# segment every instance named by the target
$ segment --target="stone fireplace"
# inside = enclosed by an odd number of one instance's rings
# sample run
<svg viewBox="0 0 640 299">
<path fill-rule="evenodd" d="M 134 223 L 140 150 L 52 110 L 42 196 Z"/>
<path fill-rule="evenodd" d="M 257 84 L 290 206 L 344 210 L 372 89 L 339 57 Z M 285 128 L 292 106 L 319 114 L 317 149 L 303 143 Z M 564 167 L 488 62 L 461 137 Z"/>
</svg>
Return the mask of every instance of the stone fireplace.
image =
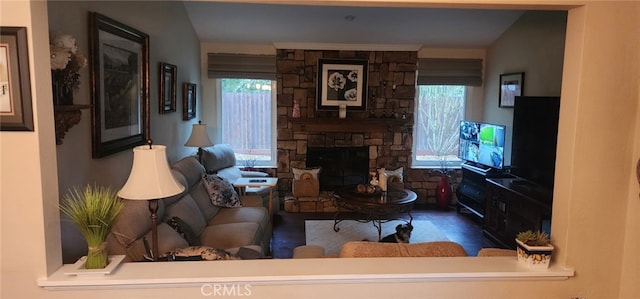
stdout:
<svg viewBox="0 0 640 299">
<path fill-rule="evenodd" d="M 404 166 L 404 185 L 418 194 L 418 204 L 435 203 L 435 187 L 439 179 L 439 172 L 429 169 L 415 169 L 410 167 L 413 142 L 413 117 L 416 89 L 417 52 L 409 51 L 342 51 L 320 50 L 294 50 L 278 49 L 277 54 L 277 140 L 278 158 L 277 175 L 279 179 L 278 191 L 285 196 L 291 192 L 292 167 L 301 168 L 319 165 L 315 151 L 319 148 L 332 149 L 355 148 L 367 152 L 366 156 L 360 153 L 354 154 L 366 169 L 360 170 L 355 174 L 350 170 L 340 174 L 333 166 L 323 166 L 322 175 L 328 175 L 326 190 L 340 185 L 355 183 L 364 178 L 364 182 L 368 182 L 368 172 L 379 168 L 396 169 Z M 338 111 L 317 111 L 316 106 L 317 65 L 320 58 L 341 59 L 364 59 L 369 61 L 365 111 L 347 110 L 347 118 L 338 118 Z M 300 117 L 291 117 L 295 100 L 299 105 Z M 344 176 L 339 183 L 339 176 Z"/>
</svg>

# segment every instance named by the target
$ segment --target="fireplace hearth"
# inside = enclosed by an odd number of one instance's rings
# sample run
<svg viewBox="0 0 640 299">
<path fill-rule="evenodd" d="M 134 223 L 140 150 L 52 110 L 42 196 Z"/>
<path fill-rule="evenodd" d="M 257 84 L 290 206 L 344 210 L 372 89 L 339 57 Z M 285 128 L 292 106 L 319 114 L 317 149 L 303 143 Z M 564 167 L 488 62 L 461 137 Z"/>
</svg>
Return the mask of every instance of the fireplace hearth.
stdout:
<svg viewBox="0 0 640 299">
<path fill-rule="evenodd" d="M 306 162 L 307 167 L 323 167 L 319 175 L 320 190 L 325 191 L 334 191 L 342 187 L 350 185 L 354 185 L 368 182 L 369 178 L 369 152 L 368 147 L 335 147 L 331 148 L 323 147 L 310 147 L 307 149 Z"/>
</svg>

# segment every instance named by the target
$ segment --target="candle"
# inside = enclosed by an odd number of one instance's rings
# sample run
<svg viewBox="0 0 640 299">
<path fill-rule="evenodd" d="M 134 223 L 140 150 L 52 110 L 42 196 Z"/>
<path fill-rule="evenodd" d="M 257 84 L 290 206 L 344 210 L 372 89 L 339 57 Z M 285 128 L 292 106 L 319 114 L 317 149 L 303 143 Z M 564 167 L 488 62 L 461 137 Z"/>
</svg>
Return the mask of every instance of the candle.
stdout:
<svg viewBox="0 0 640 299">
<path fill-rule="evenodd" d="M 386 192 L 387 190 L 387 176 L 385 172 L 385 168 L 378 169 L 379 175 L 378 185 L 383 192 Z"/>
<path fill-rule="evenodd" d="M 339 118 L 346 118 L 346 104 L 340 104 L 339 107 Z"/>
</svg>

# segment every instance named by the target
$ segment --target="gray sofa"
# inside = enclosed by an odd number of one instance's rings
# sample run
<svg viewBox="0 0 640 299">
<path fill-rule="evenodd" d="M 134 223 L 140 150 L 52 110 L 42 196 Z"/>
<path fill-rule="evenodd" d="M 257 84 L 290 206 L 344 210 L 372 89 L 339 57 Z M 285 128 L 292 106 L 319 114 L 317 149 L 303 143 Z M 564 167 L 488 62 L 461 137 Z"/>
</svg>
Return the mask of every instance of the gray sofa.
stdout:
<svg viewBox="0 0 640 299">
<path fill-rule="evenodd" d="M 263 177 L 268 175 L 267 173 L 255 171 L 243 171 L 236 167 L 236 158 L 232 147 L 228 144 L 218 144 L 203 149 L 202 158 L 202 163 L 207 173 L 211 173 L 216 174 L 231 184 L 237 179 L 241 177 Z M 247 187 L 244 191 L 244 197 L 255 196 L 260 198 L 263 206 L 268 207 L 269 199 L 269 187 Z M 272 191 L 273 199 L 271 209 L 272 213 L 277 213 L 280 208 L 279 194 L 276 187 Z"/>
<path fill-rule="evenodd" d="M 205 170 L 195 157 L 186 157 L 171 165 L 172 174 L 186 188 L 184 192 L 175 196 L 159 200 L 158 205 L 158 239 L 160 256 L 164 253 L 189 246 L 188 241 L 165 222 L 175 216 L 180 217 L 191 229 L 198 238 L 202 246 L 207 246 L 226 250 L 234 254 L 242 247 L 253 249 L 259 252 L 263 255 L 268 254 L 272 232 L 272 225 L 268 211 L 263 205 L 261 199 L 255 196 L 241 197 L 243 207 L 233 208 L 224 208 L 213 205 L 201 178 L 205 174 Z M 135 201 L 125 200 L 125 206 L 118 217 L 107 242 L 107 249 L 110 255 L 126 255 L 125 261 L 142 261 L 146 252 L 143 237 L 152 243 L 150 214 L 147 201 Z"/>
</svg>

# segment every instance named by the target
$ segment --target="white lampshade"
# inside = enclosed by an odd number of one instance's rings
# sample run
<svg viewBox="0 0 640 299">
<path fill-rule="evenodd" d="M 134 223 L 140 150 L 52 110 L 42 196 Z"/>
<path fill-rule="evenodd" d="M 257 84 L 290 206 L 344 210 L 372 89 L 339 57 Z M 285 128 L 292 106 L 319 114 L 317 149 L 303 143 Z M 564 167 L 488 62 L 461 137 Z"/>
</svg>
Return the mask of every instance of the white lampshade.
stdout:
<svg viewBox="0 0 640 299">
<path fill-rule="evenodd" d="M 130 200 L 147 200 L 164 198 L 179 194 L 185 190 L 184 186 L 177 182 L 171 173 L 166 155 L 166 146 L 160 145 L 145 145 L 138 146 L 133 149 L 134 154 L 132 167 L 130 175 L 126 183 L 118 193 L 119 197 Z"/>
<path fill-rule="evenodd" d="M 200 148 L 205 147 L 212 146 L 213 144 L 209 137 L 206 124 L 197 123 L 193 125 L 192 132 L 189 138 L 185 144 L 185 146 L 196 147 Z"/>
</svg>

